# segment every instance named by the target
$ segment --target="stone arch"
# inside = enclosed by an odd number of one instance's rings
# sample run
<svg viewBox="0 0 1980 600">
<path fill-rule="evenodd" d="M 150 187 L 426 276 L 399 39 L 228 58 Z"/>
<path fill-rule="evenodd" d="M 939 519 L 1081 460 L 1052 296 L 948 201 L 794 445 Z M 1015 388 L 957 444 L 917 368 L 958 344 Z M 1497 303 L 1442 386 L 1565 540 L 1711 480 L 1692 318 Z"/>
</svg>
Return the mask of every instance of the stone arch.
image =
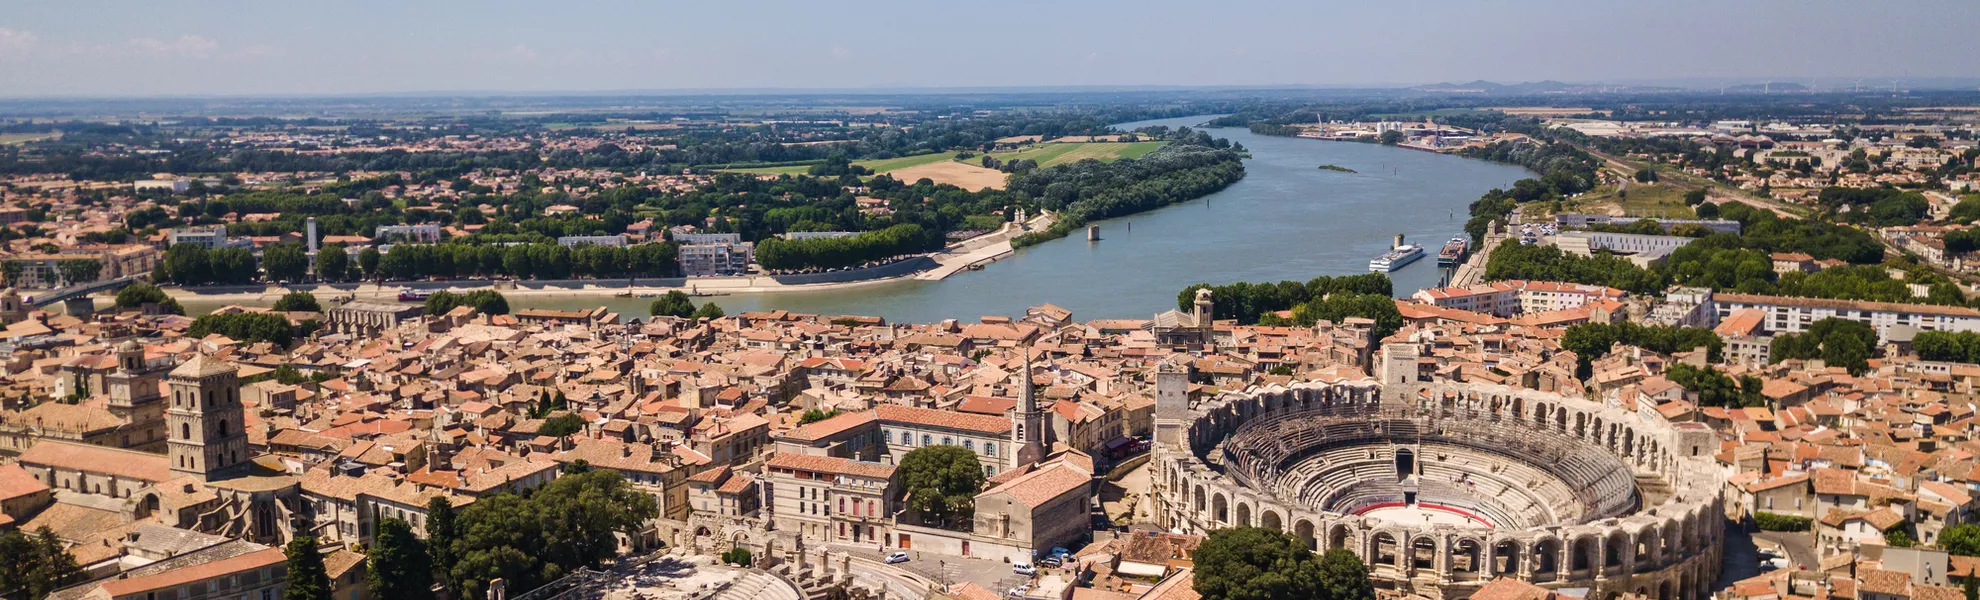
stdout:
<svg viewBox="0 0 1980 600">
<path fill-rule="evenodd" d="M 1253 525 L 1252 520 L 1252 511 L 1249 502 L 1240 501 L 1236 503 L 1236 520 L 1233 525 L 1240 527 L 1250 527 Z"/>
<path fill-rule="evenodd" d="M 1193 496 L 1193 510 L 1199 514 L 1206 510 L 1206 495 L 1205 487 L 1199 484 L 1195 486 Z"/>
<path fill-rule="evenodd" d="M 1576 572 L 1587 570 L 1592 570 L 1598 563 L 1597 553 L 1599 549 L 1593 536 L 1581 536 L 1573 539 L 1568 556 L 1568 570 Z"/>
<path fill-rule="evenodd" d="M 1556 579 L 1562 565 L 1562 551 L 1563 545 L 1561 540 L 1552 537 L 1542 539 L 1534 544 L 1532 576 L 1532 582 L 1546 582 Z"/>
<path fill-rule="evenodd" d="M 1653 523 L 1634 533 L 1630 555 L 1636 558 L 1636 572 L 1643 572 L 1653 569 L 1659 563 L 1662 537 L 1659 528 Z"/>
<path fill-rule="evenodd" d="M 1211 519 L 1216 526 L 1223 526 L 1229 523 L 1229 504 L 1222 492 L 1218 491 L 1211 497 Z"/>
<path fill-rule="evenodd" d="M 1294 536 L 1306 544 L 1309 550 L 1320 551 L 1320 541 L 1317 537 L 1314 524 L 1310 520 L 1304 519 L 1300 519 L 1295 522 L 1293 532 Z"/>
<path fill-rule="evenodd" d="M 1358 550 L 1358 544 L 1350 545 L 1350 541 L 1353 537 L 1348 526 L 1336 523 L 1329 528 L 1325 545 L 1326 550 L 1343 549 Z M 1357 552 L 1365 557 L 1363 553 Z"/>
<path fill-rule="evenodd" d="M 1433 537 L 1426 535 L 1418 535 L 1411 538 L 1406 550 L 1404 565 L 1409 568 L 1424 570 L 1436 568 L 1439 555 L 1443 553 L 1437 540 Z"/>
<path fill-rule="evenodd" d="M 1517 541 L 1509 539 L 1500 539 L 1492 542 L 1487 573 L 1494 576 L 1515 576 L 1520 573 L 1522 556 L 1520 545 Z"/>
<path fill-rule="evenodd" d="M 1284 527 L 1281 519 L 1277 512 L 1269 509 L 1261 510 L 1259 525 L 1260 527 L 1277 531 L 1283 531 Z"/>
<path fill-rule="evenodd" d="M 1454 574 L 1464 573 L 1466 579 L 1477 579 L 1481 576 L 1484 557 L 1483 545 L 1477 539 L 1467 538 L 1460 538 L 1452 544 L 1446 561 L 1448 571 Z"/>
<path fill-rule="evenodd" d="M 1627 535 L 1621 531 L 1613 531 L 1604 541 L 1602 545 L 1602 560 L 1601 565 L 1604 573 L 1623 573 L 1628 558 L 1628 554 L 1632 547 Z"/>
<path fill-rule="evenodd" d="M 1400 561 L 1404 554 L 1400 541 L 1396 535 L 1388 531 L 1380 531 L 1369 537 L 1368 562 L 1372 565 L 1402 568 L 1404 564 Z"/>
</svg>

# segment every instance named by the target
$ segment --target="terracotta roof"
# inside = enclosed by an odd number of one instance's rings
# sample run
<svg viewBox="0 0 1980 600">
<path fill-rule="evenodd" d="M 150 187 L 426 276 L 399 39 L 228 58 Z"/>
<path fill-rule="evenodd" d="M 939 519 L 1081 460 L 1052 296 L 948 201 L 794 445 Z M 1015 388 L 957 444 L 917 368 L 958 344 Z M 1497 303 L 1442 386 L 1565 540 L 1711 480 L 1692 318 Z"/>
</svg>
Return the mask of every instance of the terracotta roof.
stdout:
<svg viewBox="0 0 1980 600">
<path fill-rule="evenodd" d="M 99 473 L 152 482 L 162 482 L 172 478 L 168 459 L 165 455 L 125 450 L 58 440 L 44 440 L 31 447 L 18 458 L 19 463 Z"/>
<path fill-rule="evenodd" d="M 844 458 L 799 454 L 780 453 L 772 455 L 766 463 L 767 467 L 887 479 L 891 477 L 896 467 L 875 463 L 856 461 Z"/>
<path fill-rule="evenodd" d="M 1001 435 L 1009 432 L 1012 427 L 1011 421 L 1005 417 L 961 413 L 932 409 L 894 405 L 882 405 L 874 409 L 880 421 L 937 427 Z"/>
<path fill-rule="evenodd" d="M 277 548 L 271 548 L 238 556 L 173 570 L 153 575 L 105 582 L 99 587 L 113 597 L 171 588 L 229 574 L 251 571 L 285 562 L 284 552 Z"/>
<path fill-rule="evenodd" d="M 226 361 L 201 354 L 197 354 L 189 360 L 170 371 L 169 375 L 175 377 L 196 378 L 236 372 L 237 368 Z"/>
<path fill-rule="evenodd" d="M 0 501 L 14 499 L 48 490 L 48 486 L 23 469 L 18 465 L 0 465 Z"/>
<path fill-rule="evenodd" d="M 1007 494 L 1016 501 L 1029 507 L 1036 508 L 1052 500 L 1091 484 L 1092 474 L 1064 464 L 1056 464 L 1032 472 L 986 491 L 981 495 Z"/>
</svg>

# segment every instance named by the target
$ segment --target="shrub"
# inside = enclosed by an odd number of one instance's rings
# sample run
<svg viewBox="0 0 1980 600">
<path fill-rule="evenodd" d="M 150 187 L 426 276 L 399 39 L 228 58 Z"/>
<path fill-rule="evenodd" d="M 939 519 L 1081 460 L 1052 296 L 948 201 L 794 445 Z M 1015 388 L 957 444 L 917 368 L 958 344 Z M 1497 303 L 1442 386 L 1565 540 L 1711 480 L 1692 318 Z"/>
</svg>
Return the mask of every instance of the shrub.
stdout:
<svg viewBox="0 0 1980 600">
<path fill-rule="evenodd" d="M 1810 530 L 1812 525 L 1812 519 L 1805 517 L 1786 515 L 1761 511 L 1755 511 L 1755 522 L 1758 528 L 1764 531 L 1774 531 L 1797 532 Z"/>
</svg>

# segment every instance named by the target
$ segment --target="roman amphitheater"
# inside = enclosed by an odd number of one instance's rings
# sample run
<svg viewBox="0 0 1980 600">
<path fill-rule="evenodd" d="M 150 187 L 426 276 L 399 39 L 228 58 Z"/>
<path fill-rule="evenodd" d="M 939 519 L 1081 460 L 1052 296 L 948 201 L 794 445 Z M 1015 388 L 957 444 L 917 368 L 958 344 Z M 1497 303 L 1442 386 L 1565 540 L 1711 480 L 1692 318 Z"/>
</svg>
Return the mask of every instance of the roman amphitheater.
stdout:
<svg viewBox="0 0 1980 600">
<path fill-rule="evenodd" d="M 1701 424 L 1667 422 L 1653 412 L 1643 415 L 1559 395 L 1497 386 L 1363 381 L 1262 388 L 1191 402 L 1157 392 L 1157 517 L 1174 532 L 1206 533 L 1223 527 L 1252 526 L 1285 530 L 1317 551 L 1347 549 L 1367 562 L 1379 587 L 1436 598 L 1463 598 L 1494 577 L 1512 577 L 1552 589 L 1583 590 L 1589 599 L 1607 600 L 1628 592 L 1660 600 L 1704 599 L 1718 571 L 1722 525 L 1713 433 Z"/>
</svg>

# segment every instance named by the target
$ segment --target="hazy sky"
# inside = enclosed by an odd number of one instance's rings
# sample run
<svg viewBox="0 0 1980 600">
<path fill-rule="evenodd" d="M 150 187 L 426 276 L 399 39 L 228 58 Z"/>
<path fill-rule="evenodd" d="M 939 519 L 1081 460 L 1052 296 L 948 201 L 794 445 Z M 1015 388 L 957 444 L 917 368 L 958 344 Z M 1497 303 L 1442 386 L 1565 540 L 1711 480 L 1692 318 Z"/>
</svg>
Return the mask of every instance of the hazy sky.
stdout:
<svg viewBox="0 0 1980 600">
<path fill-rule="evenodd" d="M 1580 82 L 1707 77 L 1838 78 L 1910 76 L 1980 76 L 1980 0 L 1513 0 L 1047 1 L 587 1 L 301 0 L 191 1 L 6 0 L 0 15 L 0 96 L 104 95 L 313 94 L 455 91 L 588 91 L 644 89 L 1133 85 L 1408 84 L 1479 79 L 1509 82 L 1549 79 Z"/>
</svg>

